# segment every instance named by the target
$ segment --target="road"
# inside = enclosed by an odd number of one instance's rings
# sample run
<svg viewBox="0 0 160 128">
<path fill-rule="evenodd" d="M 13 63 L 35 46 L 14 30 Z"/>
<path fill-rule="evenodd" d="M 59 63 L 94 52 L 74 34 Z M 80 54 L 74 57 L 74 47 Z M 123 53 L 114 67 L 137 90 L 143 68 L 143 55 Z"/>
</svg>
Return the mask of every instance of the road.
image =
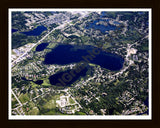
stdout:
<svg viewBox="0 0 160 128">
<path fill-rule="evenodd" d="M 32 48 L 33 48 L 41 42 L 49 35 L 55 30 L 57 29 L 61 29 L 65 27 L 66 25 L 70 26 L 72 21 L 72 20 L 68 22 L 66 22 L 63 24 L 62 24 L 59 26 L 55 28 L 54 28 L 43 37 L 29 49 L 20 56 L 15 60 L 12 62 L 11 67 L 15 66 L 13 65 L 16 64 L 22 60 L 23 60 L 25 56 L 26 56 L 28 52 L 32 50 Z M 90 13 L 87 13 L 82 15 L 77 19 L 80 20 L 88 15 Z"/>
<path fill-rule="evenodd" d="M 23 57 L 25 57 L 30 50 L 31 52 L 32 48 L 33 48 L 41 42 L 50 34 L 54 31 L 54 30 L 63 28 L 67 23 L 65 23 L 53 29 L 49 32 L 42 38 L 29 49 L 20 56 L 15 60 L 12 62 L 12 68 L 14 65 L 15 64 L 23 59 Z"/>
<path fill-rule="evenodd" d="M 127 49 L 126 47 L 127 51 L 127 54 L 125 60 L 129 62 L 129 65 L 126 67 L 125 67 L 119 72 L 111 76 L 113 77 L 117 76 L 117 77 L 127 70 L 130 66 L 131 65 L 135 62 L 134 61 L 130 59 L 129 58 L 130 54 L 129 51 L 133 45 L 136 45 L 134 44 L 138 45 L 138 43 L 145 38 L 148 38 L 148 35 L 146 35 L 146 36 L 141 39 L 141 40 L 137 41 L 132 44 L 128 45 Z"/>
<path fill-rule="evenodd" d="M 19 101 L 20 103 L 19 104 L 21 105 L 11 110 L 16 110 L 24 105 L 25 105 L 31 101 L 32 101 L 36 99 L 41 96 L 46 96 L 44 95 L 49 94 L 49 91 L 45 93 L 42 93 L 42 94 L 35 97 L 24 103 L 23 104 L 20 102 L 18 98 L 16 98 L 18 102 Z M 11 91 L 13 92 L 12 89 Z M 14 93 L 14 95 L 15 95 L 15 94 Z"/>
<path fill-rule="evenodd" d="M 14 64 L 16 64 L 22 60 L 24 59 L 24 58 L 27 54 L 27 53 L 31 51 L 32 49 L 33 48 L 40 43 L 49 35 L 55 30 L 57 29 L 61 29 L 65 27 L 67 24 L 69 26 L 74 24 L 70 23 L 72 22 L 72 20 L 68 22 L 66 22 L 63 24 L 55 28 L 54 28 L 43 37 L 36 43 L 30 48 L 26 51 L 20 56 L 15 60 L 14 60 L 11 65 L 13 68 Z M 11 91 L 14 96 L 20 105 L 20 106 L 17 107 L 13 109 L 12 110 L 16 109 L 19 114 L 20 114 L 20 111 L 19 113 L 18 108 L 28 103 L 29 102 L 27 102 L 23 104 L 21 103 L 11 88 Z M 85 17 L 87 15 L 83 15 L 77 19 L 79 19 L 79 20 Z M 39 95 L 37 96 L 30 100 L 30 101 L 39 97 L 40 96 L 42 95 Z"/>
<path fill-rule="evenodd" d="M 67 22 L 55 28 L 54 28 L 49 32 L 42 38 L 29 49 L 26 51 L 20 56 L 15 60 L 12 62 L 12 66 L 13 68 L 14 64 L 16 64 L 22 60 L 23 60 L 23 59 L 27 54 L 28 52 L 32 50 L 32 48 L 33 48 L 41 42 L 49 35 L 55 30 L 57 29 L 61 29 L 64 28 L 68 23 L 70 26 L 71 22 L 72 21 L 68 22 Z"/>
<path fill-rule="evenodd" d="M 21 107 L 22 105 L 22 104 L 17 97 L 13 91 L 11 89 L 11 92 L 14 96 L 20 105 Z"/>
<path fill-rule="evenodd" d="M 13 61 L 11 66 L 13 67 L 15 63 L 16 64 L 22 60 L 23 60 L 25 56 L 26 56 L 28 52 L 32 50 L 32 48 L 33 48 L 40 43 L 49 35 L 55 30 L 57 29 L 61 29 L 65 27 L 67 24 L 68 28 L 69 26 L 74 24 L 70 23 L 73 21 L 68 21 L 70 22 L 67 22 L 55 28 L 54 28 L 43 37 L 36 43 L 30 48 L 26 51 L 20 56 L 15 60 Z M 20 105 L 20 106 L 17 107 L 13 109 L 12 110 L 16 109 L 19 114 L 22 114 L 18 111 L 18 107 L 19 108 L 24 105 L 28 103 L 29 102 L 27 102 L 23 104 L 21 103 L 13 91 L 11 89 L 12 94 L 13 94 Z M 82 15 L 82 16 L 78 18 L 80 20 L 86 16 L 87 14 L 86 15 Z M 30 101 L 39 97 L 40 96 L 42 95 L 39 95 L 37 96 L 30 100 Z M 77 104 L 81 107 L 79 103 L 74 99 Z"/>
</svg>

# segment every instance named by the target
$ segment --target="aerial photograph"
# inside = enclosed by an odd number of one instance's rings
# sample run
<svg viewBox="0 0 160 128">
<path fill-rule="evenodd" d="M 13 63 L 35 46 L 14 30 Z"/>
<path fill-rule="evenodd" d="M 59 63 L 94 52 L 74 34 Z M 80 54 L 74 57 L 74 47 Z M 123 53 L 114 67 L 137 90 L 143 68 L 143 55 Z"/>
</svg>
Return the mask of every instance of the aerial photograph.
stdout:
<svg viewBox="0 0 160 128">
<path fill-rule="evenodd" d="M 24 117 L 37 119 L 41 118 L 58 119 L 68 119 L 72 118 L 79 119 L 83 117 L 83 119 L 92 118 L 96 119 L 100 118 L 102 119 L 115 118 L 141 118 L 148 117 L 151 113 L 150 102 L 151 104 L 150 65 L 151 58 L 150 51 L 151 47 L 150 36 L 150 10 L 137 10 L 125 10 L 89 9 L 35 9 L 9 9 L 9 68 L 9 115 L 11 119 L 16 118 L 20 119 Z"/>
</svg>

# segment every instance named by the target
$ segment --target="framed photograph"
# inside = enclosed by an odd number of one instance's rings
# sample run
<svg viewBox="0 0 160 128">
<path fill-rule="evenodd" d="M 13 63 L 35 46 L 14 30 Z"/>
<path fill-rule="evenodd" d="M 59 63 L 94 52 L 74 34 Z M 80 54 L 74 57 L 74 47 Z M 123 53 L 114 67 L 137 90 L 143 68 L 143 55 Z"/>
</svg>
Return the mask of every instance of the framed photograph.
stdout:
<svg viewBox="0 0 160 128">
<path fill-rule="evenodd" d="M 158 0 L 134 0 L 130 1 L 124 0 L 40 0 L 22 0 L 2 0 L 0 12 L 1 38 L 0 48 L 1 56 L 0 66 L 1 70 L 0 103 L 0 122 L 3 128 L 53 128 L 51 127 L 64 128 L 70 127 L 79 128 L 84 127 L 91 128 L 129 128 L 159 128 L 160 125 L 159 120 L 160 111 L 159 82 L 159 30 L 160 25 L 159 4 Z"/>
<path fill-rule="evenodd" d="M 9 45 L 8 49 L 9 53 L 9 73 L 8 108 L 9 120 L 33 120 L 57 120 L 61 119 L 68 120 L 134 120 L 152 120 L 152 80 L 151 76 L 152 72 L 152 39 L 152 9 L 150 8 L 111 9 L 103 8 L 92 9 L 86 8 L 73 9 L 73 8 L 66 9 L 46 8 L 9 8 L 8 12 L 9 30 Z"/>
</svg>

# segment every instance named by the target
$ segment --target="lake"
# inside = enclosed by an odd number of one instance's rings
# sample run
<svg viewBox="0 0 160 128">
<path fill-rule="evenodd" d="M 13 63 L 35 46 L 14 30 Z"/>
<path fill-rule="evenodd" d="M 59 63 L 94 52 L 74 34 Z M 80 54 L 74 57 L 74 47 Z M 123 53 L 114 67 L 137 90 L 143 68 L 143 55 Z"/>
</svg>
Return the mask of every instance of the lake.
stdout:
<svg viewBox="0 0 160 128">
<path fill-rule="evenodd" d="M 73 82 L 77 81 L 80 77 L 82 77 L 86 76 L 86 74 L 88 70 L 88 69 L 86 66 L 85 68 L 78 72 L 74 73 L 76 75 L 74 76 L 73 76 L 69 73 L 73 70 L 75 69 L 68 69 L 70 70 L 60 72 L 50 76 L 49 79 L 49 80 L 52 85 L 61 86 L 70 86 Z M 68 76 L 65 76 L 65 80 L 66 79 L 69 81 L 65 81 L 63 78 L 63 74 L 68 74 L 72 77 L 69 78 Z M 62 81 L 64 82 L 61 82 Z"/>
<path fill-rule="evenodd" d="M 43 82 L 43 80 L 38 80 L 33 83 L 35 83 L 39 85 L 41 85 Z"/>
<path fill-rule="evenodd" d="M 39 44 L 36 48 L 36 51 L 42 51 L 47 47 L 49 43 L 43 43 Z"/>
<path fill-rule="evenodd" d="M 38 26 L 38 27 L 32 30 L 24 32 L 20 32 L 28 36 L 38 36 L 44 31 L 48 29 L 46 27 L 42 25 L 43 26 Z"/>
<path fill-rule="evenodd" d="M 15 29 L 12 29 L 12 33 L 17 32 L 19 30 Z"/>
<path fill-rule="evenodd" d="M 27 81 L 31 81 L 39 85 L 41 85 L 43 82 L 43 80 L 39 80 L 35 81 L 31 80 L 27 80 L 25 77 L 21 77 L 22 80 Z"/>
<path fill-rule="evenodd" d="M 78 62 L 86 60 L 90 62 L 88 63 L 92 63 L 98 65 L 99 65 L 104 68 L 114 71 L 120 70 L 123 67 L 124 59 L 120 56 L 116 54 L 108 53 L 97 48 L 89 45 L 81 46 L 81 47 L 77 45 L 58 45 L 50 52 L 46 54 L 45 59 L 43 63 L 46 64 L 53 64 L 64 65 L 74 63 L 78 63 Z M 91 54 L 93 55 L 91 56 L 90 54 L 96 49 L 100 51 L 100 53 L 96 55 Z"/>
<path fill-rule="evenodd" d="M 98 19 L 94 21 L 92 22 L 94 23 L 90 23 L 90 24 L 86 26 L 86 29 L 88 29 L 92 28 L 98 30 L 99 30 L 104 34 L 107 32 L 105 31 L 115 30 L 116 28 L 116 26 L 109 24 L 109 19 L 106 20 L 102 19 Z M 100 21 L 105 21 L 108 25 L 107 26 L 99 24 L 100 25 L 95 24 Z"/>
</svg>

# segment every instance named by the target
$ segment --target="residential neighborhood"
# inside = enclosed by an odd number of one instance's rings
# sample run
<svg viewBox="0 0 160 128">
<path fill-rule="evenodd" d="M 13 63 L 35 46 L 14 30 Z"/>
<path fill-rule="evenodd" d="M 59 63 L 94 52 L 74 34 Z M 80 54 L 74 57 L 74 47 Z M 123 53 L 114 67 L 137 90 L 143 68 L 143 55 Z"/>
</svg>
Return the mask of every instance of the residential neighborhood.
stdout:
<svg viewBox="0 0 160 128">
<path fill-rule="evenodd" d="M 127 12 L 113 11 L 115 12 L 99 11 L 45 11 L 21 11 L 12 13 L 12 28 L 18 31 L 12 32 L 11 67 L 11 111 L 12 115 L 85 115 L 148 115 L 149 105 L 148 107 L 149 87 L 149 29 L 148 22 L 149 18 L 147 10 L 141 13 L 131 11 Z M 62 84 L 53 84 L 57 81 Z M 92 50 L 94 54 L 90 54 Z"/>
</svg>

